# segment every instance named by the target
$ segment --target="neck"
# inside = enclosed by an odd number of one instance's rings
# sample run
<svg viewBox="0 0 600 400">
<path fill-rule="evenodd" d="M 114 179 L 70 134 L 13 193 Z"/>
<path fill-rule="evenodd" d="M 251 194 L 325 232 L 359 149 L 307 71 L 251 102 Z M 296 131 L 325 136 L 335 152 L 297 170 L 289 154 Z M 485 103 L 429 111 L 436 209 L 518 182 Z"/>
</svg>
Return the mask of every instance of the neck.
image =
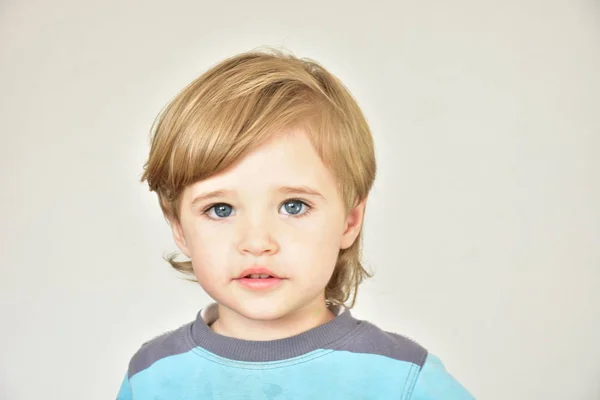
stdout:
<svg viewBox="0 0 600 400">
<path fill-rule="evenodd" d="M 328 322 L 335 318 L 335 316 L 323 301 L 313 305 L 312 304 L 273 320 L 256 320 L 248 318 L 225 306 L 218 304 L 219 318 L 209 327 L 216 333 L 221 335 L 239 339 L 257 341 L 265 341 L 281 339 L 297 335 Z"/>
</svg>

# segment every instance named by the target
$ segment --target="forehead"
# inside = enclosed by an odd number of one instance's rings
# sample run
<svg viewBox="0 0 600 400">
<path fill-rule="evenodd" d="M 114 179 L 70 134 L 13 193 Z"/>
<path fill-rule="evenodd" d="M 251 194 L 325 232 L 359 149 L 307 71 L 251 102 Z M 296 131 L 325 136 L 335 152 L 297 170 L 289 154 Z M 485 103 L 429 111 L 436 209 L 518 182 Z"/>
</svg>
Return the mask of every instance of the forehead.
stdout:
<svg viewBox="0 0 600 400">
<path fill-rule="evenodd" d="M 336 181 L 331 172 L 323 162 L 313 147 L 308 134 L 300 127 L 279 132 L 266 142 L 252 151 L 226 171 L 202 181 L 193 184 L 188 192 L 190 196 L 196 196 L 202 192 L 218 190 L 231 190 L 250 193 L 278 191 L 281 187 L 298 186 L 305 186 L 320 192 L 325 196 L 337 190 Z"/>
</svg>

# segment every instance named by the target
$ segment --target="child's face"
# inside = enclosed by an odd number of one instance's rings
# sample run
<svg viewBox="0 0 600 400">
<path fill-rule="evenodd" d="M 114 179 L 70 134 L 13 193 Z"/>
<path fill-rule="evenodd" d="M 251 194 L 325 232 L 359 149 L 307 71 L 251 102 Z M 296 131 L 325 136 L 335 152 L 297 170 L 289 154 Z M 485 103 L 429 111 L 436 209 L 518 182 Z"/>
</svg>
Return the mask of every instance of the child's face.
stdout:
<svg viewBox="0 0 600 400">
<path fill-rule="evenodd" d="M 191 259 L 196 277 L 203 288 L 218 303 L 248 318 L 259 320 L 275 319 L 302 309 L 317 309 L 324 306 L 324 289 L 332 274 L 339 251 L 353 243 L 359 232 L 365 205 L 364 201 L 352 210 L 346 218 L 343 201 L 334 177 L 322 162 L 303 129 L 292 129 L 277 135 L 225 172 L 187 187 L 183 194 L 180 213 L 181 225 L 172 224 L 175 241 L 183 253 Z M 269 289 L 250 289 L 236 280 L 244 269 L 263 266 L 285 279 Z M 323 196 L 279 192 L 280 187 L 308 187 Z M 201 194 L 214 191 L 226 192 L 215 197 L 194 202 Z"/>
</svg>

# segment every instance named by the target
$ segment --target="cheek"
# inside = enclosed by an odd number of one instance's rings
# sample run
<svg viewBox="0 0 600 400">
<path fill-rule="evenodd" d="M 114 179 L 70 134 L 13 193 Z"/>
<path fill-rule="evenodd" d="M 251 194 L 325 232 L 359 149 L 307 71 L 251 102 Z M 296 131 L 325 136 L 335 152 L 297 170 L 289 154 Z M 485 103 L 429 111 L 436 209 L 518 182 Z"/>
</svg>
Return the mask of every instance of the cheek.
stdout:
<svg viewBox="0 0 600 400">
<path fill-rule="evenodd" d="M 227 273 L 227 269 L 222 267 L 227 265 L 228 250 L 229 246 L 226 235 L 218 230 L 202 229 L 196 228 L 192 233 L 190 250 L 192 262 L 195 274 L 198 280 L 201 284 L 214 280 Z"/>
<path fill-rule="evenodd" d="M 286 242 L 287 246 L 283 247 L 281 250 L 294 260 L 295 269 L 305 270 L 310 268 L 316 276 L 327 276 L 331 274 L 335 265 L 340 248 L 341 228 L 339 228 L 337 221 L 323 221 L 324 223 L 319 224 L 317 229 L 312 229 L 308 232 L 306 231 L 300 231 Z"/>
<path fill-rule="evenodd" d="M 219 250 L 227 245 L 227 240 L 230 236 L 230 233 L 226 227 L 199 223 L 195 226 L 190 227 L 189 231 L 190 242 L 191 240 L 192 253 L 199 256 L 209 256 L 219 254 Z"/>
</svg>

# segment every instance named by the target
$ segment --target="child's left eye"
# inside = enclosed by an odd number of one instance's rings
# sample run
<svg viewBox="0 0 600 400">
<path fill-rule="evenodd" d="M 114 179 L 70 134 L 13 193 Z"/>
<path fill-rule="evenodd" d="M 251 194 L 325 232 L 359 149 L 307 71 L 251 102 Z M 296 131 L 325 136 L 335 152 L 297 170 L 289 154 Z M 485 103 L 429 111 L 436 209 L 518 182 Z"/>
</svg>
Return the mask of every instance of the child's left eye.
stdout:
<svg viewBox="0 0 600 400">
<path fill-rule="evenodd" d="M 304 202 L 299 200 L 290 200 L 285 202 L 282 206 L 286 211 L 287 212 L 292 215 L 299 215 L 301 210 L 302 210 L 303 206 L 307 210 L 303 213 L 305 214 L 309 212 L 310 206 Z"/>
</svg>

